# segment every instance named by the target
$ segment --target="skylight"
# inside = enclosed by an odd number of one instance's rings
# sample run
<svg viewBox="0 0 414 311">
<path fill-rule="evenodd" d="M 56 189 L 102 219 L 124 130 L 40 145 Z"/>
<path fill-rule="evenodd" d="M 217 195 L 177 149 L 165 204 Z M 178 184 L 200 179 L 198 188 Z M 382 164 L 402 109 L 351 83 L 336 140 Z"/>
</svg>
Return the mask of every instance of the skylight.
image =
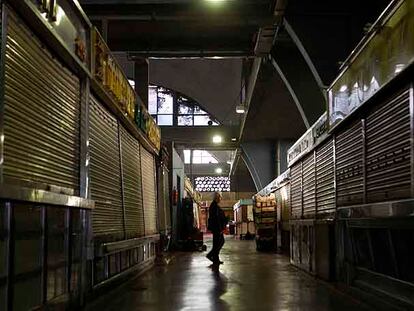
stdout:
<svg viewBox="0 0 414 311">
<path fill-rule="evenodd" d="M 205 150 L 192 150 L 192 163 L 195 164 L 217 164 L 218 160 L 209 152 Z M 184 149 L 184 163 L 186 164 L 190 164 L 191 154 L 191 150 L 186 149 L 185 151 Z"/>
</svg>

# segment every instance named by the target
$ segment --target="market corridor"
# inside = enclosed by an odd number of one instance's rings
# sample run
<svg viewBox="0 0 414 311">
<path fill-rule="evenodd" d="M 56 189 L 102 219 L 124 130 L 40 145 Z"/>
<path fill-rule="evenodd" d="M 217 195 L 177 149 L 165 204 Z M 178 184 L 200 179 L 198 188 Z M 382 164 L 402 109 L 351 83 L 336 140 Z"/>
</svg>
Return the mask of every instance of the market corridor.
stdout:
<svg viewBox="0 0 414 311">
<path fill-rule="evenodd" d="M 114 310 L 118 311 L 141 310 L 175 310 L 313 310 L 367 310 L 348 297 L 336 292 L 320 282 L 290 266 L 288 258 L 280 255 L 261 253 L 256 252 L 254 241 L 242 241 L 228 238 L 222 252 L 221 259 L 225 262 L 218 271 L 211 268 L 208 260 L 204 257 L 206 253 L 178 253 L 169 265 L 158 265 L 140 277 L 112 292 L 88 308 L 88 311 L 97 310 Z M 208 247 L 211 248 L 211 242 L 207 242 Z"/>
</svg>

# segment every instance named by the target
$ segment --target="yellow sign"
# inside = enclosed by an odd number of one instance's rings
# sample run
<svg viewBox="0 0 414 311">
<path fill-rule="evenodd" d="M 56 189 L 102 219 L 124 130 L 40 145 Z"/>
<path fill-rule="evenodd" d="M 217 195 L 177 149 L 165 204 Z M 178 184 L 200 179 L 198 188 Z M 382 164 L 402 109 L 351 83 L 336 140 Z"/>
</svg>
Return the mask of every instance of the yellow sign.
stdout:
<svg viewBox="0 0 414 311">
<path fill-rule="evenodd" d="M 111 53 L 105 42 L 96 29 L 94 31 L 94 50 L 93 54 L 95 65 L 94 73 L 95 77 L 113 97 L 120 107 L 123 112 L 132 120 L 135 120 L 136 95 L 120 67 Z M 159 152 L 161 141 L 161 134 L 160 129 L 156 124 L 154 120 L 148 113 L 145 108 L 141 108 L 142 119 L 146 124 L 139 125 L 146 133 L 150 141 L 157 149 Z"/>
<path fill-rule="evenodd" d="M 136 97 L 135 92 L 124 75 L 123 72 L 110 52 L 110 51 L 105 42 L 98 32 L 95 29 L 94 34 L 94 46 L 95 74 L 96 79 L 101 82 L 106 89 L 115 99 L 124 113 L 133 121 L 135 113 Z"/>
<path fill-rule="evenodd" d="M 40 10 L 42 13 L 46 13 L 46 17 L 51 20 L 56 21 L 57 9 L 56 1 L 46 0 L 40 0 L 39 2 L 39 6 Z"/>
<path fill-rule="evenodd" d="M 160 150 L 161 138 L 161 134 L 160 129 L 156 124 L 153 118 L 151 117 L 149 117 L 147 121 L 147 134 L 149 139 L 157 149 L 158 150 Z"/>
</svg>

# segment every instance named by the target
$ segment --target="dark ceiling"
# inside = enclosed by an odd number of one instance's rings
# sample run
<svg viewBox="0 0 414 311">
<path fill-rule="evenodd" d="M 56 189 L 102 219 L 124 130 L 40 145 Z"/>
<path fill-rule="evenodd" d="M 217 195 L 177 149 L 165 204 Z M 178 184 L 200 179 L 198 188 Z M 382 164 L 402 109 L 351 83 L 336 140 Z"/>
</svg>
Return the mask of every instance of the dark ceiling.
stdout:
<svg viewBox="0 0 414 311">
<path fill-rule="evenodd" d="M 128 52 L 130 61 L 141 57 L 242 57 L 242 80 L 248 81 L 252 71 L 248 65 L 253 63 L 253 56 L 264 57 L 258 74 L 244 128 L 241 142 L 256 141 L 296 140 L 323 112 L 326 106 L 325 89 L 337 75 L 340 66 L 364 35 L 368 25 L 374 23 L 391 0 L 353 0 L 343 1 L 321 0 L 230 0 L 223 1 L 198 0 L 80 0 L 85 11 L 104 36 L 112 50 Z M 171 129 L 170 136 L 162 132 L 165 138 L 186 137 L 181 143 L 186 147 L 208 144 L 212 128 L 196 135 L 196 131 Z M 211 114 L 219 116 L 229 110 L 208 94 L 190 94 L 194 99 L 211 98 L 202 104 Z M 208 68 L 197 74 L 200 79 L 194 79 L 191 73 L 186 78 L 200 85 L 208 85 L 214 78 Z M 182 81 L 179 76 L 183 71 L 177 70 L 156 82 L 173 85 L 175 81 Z M 236 135 L 234 126 L 225 132 L 228 137 Z M 211 92 L 211 88 L 199 87 L 200 92 Z M 284 16 L 284 23 L 277 23 L 282 12 Z M 234 101 L 228 100 L 228 106 L 234 105 Z M 159 68 L 166 65 L 159 60 Z M 265 49 L 258 48 L 263 41 Z M 239 84 L 240 75 L 236 78 Z"/>
<path fill-rule="evenodd" d="M 253 95 L 242 138 L 243 141 L 274 140 L 275 138 L 293 140 L 301 136 L 305 132 L 306 128 L 297 108 L 285 85 L 269 61 L 264 61 L 261 66 L 256 84 L 255 91 Z"/>
<path fill-rule="evenodd" d="M 230 126 L 238 126 L 240 122 L 240 115 L 236 114 L 235 109 L 236 105 L 240 103 L 240 96 L 242 85 L 242 59 L 238 58 L 214 59 L 201 58 L 191 59 L 150 59 L 149 64 L 149 80 L 151 84 L 163 86 L 177 91 L 195 100 L 216 119 L 223 125 Z"/>
<path fill-rule="evenodd" d="M 110 48 L 115 51 L 130 51 L 142 56 L 167 56 L 181 55 L 194 56 L 253 56 L 259 28 L 271 27 L 275 22 L 275 8 L 279 6 L 284 7 L 287 3 L 285 17 L 296 33 L 306 49 L 325 84 L 329 84 L 335 76 L 339 67 L 338 63 L 344 60 L 364 34 L 363 30 L 366 23 L 373 23 L 391 0 L 351 0 L 345 1 L 317 0 L 232 0 L 222 1 L 194 0 L 80 0 L 83 8 L 94 23 L 107 38 Z"/>
<path fill-rule="evenodd" d="M 107 40 L 112 50 L 136 51 L 139 55 L 162 56 L 174 55 L 174 51 L 181 51 L 180 55 L 195 56 L 220 55 L 253 55 L 256 35 L 260 27 L 273 24 L 273 12 L 275 0 L 246 0 L 217 2 L 201 0 L 138 0 L 133 1 L 123 0 L 81 0 L 82 6 L 91 19 L 103 33 L 107 33 Z"/>
<path fill-rule="evenodd" d="M 391 0 L 353 0 L 343 1 L 321 0 L 288 0 L 285 18 L 292 27 L 301 41 L 319 73 L 324 83 L 329 85 L 337 75 L 340 64 L 339 63 L 344 61 L 364 35 L 364 28 L 369 24 L 373 24 Z"/>
</svg>

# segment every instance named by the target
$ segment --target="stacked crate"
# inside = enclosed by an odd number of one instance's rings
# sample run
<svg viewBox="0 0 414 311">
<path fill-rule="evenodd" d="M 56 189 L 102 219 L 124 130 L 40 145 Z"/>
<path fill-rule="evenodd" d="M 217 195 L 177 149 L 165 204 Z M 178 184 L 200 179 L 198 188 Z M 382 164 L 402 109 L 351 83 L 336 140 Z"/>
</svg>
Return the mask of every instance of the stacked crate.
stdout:
<svg viewBox="0 0 414 311">
<path fill-rule="evenodd" d="M 260 250 L 265 248 L 268 249 L 275 249 L 277 245 L 276 244 L 276 240 L 277 232 L 276 234 L 277 224 L 277 215 L 276 198 L 274 193 L 272 193 L 267 196 L 255 195 L 255 214 L 256 236 L 256 241 L 257 249 Z"/>
</svg>

